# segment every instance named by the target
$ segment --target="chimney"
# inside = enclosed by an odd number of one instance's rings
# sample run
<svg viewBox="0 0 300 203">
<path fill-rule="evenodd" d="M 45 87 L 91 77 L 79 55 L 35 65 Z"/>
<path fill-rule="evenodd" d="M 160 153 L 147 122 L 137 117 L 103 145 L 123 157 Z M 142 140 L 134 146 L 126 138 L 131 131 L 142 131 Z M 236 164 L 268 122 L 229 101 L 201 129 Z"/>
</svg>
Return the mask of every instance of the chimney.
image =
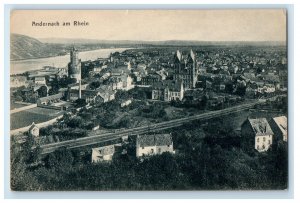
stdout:
<svg viewBox="0 0 300 203">
<path fill-rule="evenodd" d="M 79 99 L 81 99 L 81 80 L 79 80 Z"/>
</svg>

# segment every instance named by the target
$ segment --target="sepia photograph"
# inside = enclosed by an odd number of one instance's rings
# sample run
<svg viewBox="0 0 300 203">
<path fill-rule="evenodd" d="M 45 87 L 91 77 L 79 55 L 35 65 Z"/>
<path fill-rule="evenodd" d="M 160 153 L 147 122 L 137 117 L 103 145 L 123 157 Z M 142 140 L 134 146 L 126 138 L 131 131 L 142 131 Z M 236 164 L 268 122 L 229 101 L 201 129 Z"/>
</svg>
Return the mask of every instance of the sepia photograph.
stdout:
<svg viewBox="0 0 300 203">
<path fill-rule="evenodd" d="M 252 9 L 132 10 L 10 10 L 10 99 L 10 155 L 10 191 L 212 191 L 287 190 L 289 186 L 288 105 L 287 9 Z"/>
</svg>

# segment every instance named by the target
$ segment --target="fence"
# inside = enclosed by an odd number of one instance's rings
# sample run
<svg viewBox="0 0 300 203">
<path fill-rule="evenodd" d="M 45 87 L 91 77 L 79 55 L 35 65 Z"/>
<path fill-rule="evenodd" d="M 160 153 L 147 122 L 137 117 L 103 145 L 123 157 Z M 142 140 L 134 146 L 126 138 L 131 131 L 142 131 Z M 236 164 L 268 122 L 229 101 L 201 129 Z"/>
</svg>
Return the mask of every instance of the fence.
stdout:
<svg viewBox="0 0 300 203">
<path fill-rule="evenodd" d="M 39 104 L 36 106 L 43 108 L 51 109 L 58 110 L 63 110 L 63 107 L 61 106 L 53 106 L 47 105 Z"/>
</svg>

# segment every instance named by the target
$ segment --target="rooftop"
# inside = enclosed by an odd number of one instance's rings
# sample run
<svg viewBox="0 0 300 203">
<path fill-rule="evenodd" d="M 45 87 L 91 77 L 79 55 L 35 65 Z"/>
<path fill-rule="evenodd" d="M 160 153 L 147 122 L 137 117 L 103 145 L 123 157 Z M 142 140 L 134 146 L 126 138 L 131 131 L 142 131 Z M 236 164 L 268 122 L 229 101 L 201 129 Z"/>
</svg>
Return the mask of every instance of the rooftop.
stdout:
<svg viewBox="0 0 300 203">
<path fill-rule="evenodd" d="M 287 134 L 287 117 L 285 116 L 279 116 L 281 117 L 277 117 L 273 118 L 273 119 L 280 129 L 283 134 Z"/>
<path fill-rule="evenodd" d="M 115 150 L 115 149 L 114 145 L 109 145 L 107 146 L 106 146 L 95 148 L 92 149 L 93 153 L 96 153 L 97 155 L 98 156 L 102 156 L 114 154 Z"/>
<path fill-rule="evenodd" d="M 151 146 L 159 146 L 172 145 L 172 138 L 170 134 L 158 134 L 156 135 L 139 135 L 137 138 L 137 145 L 140 145 L 140 147 Z"/>
<path fill-rule="evenodd" d="M 61 99 L 62 98 L 62 94 L 60 93 L 52 95 L 46 97 L 42 97 L 38 99 L 40 102 L 46 102 L 52 100 Z"/>
<path fill-rule="evenodd" d="M 271 135 L 273 135 L 274 134 L 266 118 L 260 118 L 256 119 L 248 119 L 252 127 L 254 132 L 255 132 L 256 136 Z"/>
<path fill-rule="evenodd" d="M 163 80 L 165 81 L 160 81 L 153 84 L 152 88 L 155 89 L 163 89 L 167 88 L 172 91 L 180 91 L 181 89 L 181 87 L 182 83 L 177 81 L 169 80 Z"/>
</svg>

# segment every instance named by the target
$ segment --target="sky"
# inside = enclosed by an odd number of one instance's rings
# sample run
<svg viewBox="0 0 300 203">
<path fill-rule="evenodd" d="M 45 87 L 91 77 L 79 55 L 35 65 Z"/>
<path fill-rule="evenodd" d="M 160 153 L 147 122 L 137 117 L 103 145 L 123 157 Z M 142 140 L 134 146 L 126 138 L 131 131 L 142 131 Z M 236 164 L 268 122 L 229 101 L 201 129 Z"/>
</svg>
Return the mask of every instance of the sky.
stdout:
<svg viewBox="0 0 300 203">
<path fill-rule="evenodd" d="M 17 33 L 40 39 L 41 38 L 77 38 L 107 40 L 136 40 L 153 41 L 176 40 L 218 41 L 286 41 L 286 11 L 282 9 L 236 9 L 234 10 L 13 10 L 11 13 L 11 33 Z M 62 22 L 84 21 L 89 23 L 88 26 L 58 26 L 48 27 L 32 26 L 32 21 L 39 22 L 58 22 L 62 25 Z"/>
</svg>

